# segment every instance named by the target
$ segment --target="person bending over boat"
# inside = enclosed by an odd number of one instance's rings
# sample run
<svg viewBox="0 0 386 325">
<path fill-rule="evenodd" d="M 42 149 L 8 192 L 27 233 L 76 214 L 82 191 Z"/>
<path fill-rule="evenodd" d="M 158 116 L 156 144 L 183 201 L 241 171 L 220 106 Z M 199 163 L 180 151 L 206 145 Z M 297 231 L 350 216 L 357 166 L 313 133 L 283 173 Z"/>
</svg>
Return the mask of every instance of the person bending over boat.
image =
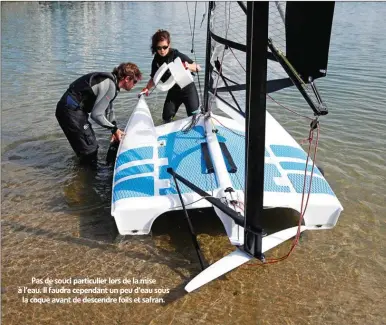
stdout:
<svg viewBox="0 0 386 325">
<path fill-rule="evenodd" d="M 188 69 L 192 72 L 197 72 L 201 70 L 200 66 L 194 62 L 186 55 L 171 47 L 171 40 L 169 32 L 165 30 L 158 30 L 152 37 L 151 51 L 154 56 L 151 69 L 151 78 L 141 93 L 149 94 L 149 90 L 154 86 L 153 78 L 160 66 L 164 63 L 170 63 L 179 57 L 183 63 L 186 69 Z M 194 115 L 200 112 L 199 105 L 199 97 L 194 81 L 182 89 L 176 84 L 168 91 L 163 109 L 162 117 L 165 122 L 169 122 L 173 119 L 182 103 L 185 105 L 188 117 Z M 168 69 L 161 79 L 162 82 L 167 81 L 170 76 L 170 72 Z"/>
<path fill-rule="evenodd" d="M 61 98 L 57 104 L 56 111 L 56 117 L 73 150 L 79 158 L 81 163 L 90 164 L 96 163 L 97 159 L 98 146 L 94 131 L 88 119 L 90 114 L 91 119 L 101 126 L 111 131 L 112 135 L 111 142 L 120 142 L 123 133 L 117 126 L 113 106 L 113 102 L 121 88 L 129 92 L 142 77 L 142 75 L 137 65 L 130 62 L 122 63 L 113 69 L 112 73 L 100 72 L 95 72 L 84 75 L 73 82 Z"/>
</svg>

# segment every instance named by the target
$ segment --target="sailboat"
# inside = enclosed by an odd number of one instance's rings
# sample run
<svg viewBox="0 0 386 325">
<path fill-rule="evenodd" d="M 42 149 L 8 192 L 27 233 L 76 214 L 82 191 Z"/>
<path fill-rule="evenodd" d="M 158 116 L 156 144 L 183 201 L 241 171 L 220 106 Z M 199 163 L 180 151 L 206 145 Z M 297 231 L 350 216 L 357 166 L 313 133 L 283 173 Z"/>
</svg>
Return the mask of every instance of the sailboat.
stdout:
<svg viewBox="0 0 386 325">
<path fill-rule="evenodd" d="M 304 150 L 266 109 L 266 99 L 269 94 L 287 87 L 295 87 L 312 110 L 314 116 L 310 125 L 311 130 L 317 129 L 320 117 L 327 114 L 328 110 L 315 85 L 315 79 L 326 76 L 334 3 L 330 2 L 309 3 L 305 2 L 209 2 L 208 14 L 204 95 L 201 114 L 161 125 L 155 126 L 145 98 L 141 96 L 126 126 L 124 139 L 120 143 L 114 169 L 111 212 L 121 235 L 145 235 L 149 233 L 156 218 L 165 212 L 181 210 L 190 227 L 193 241 L 203 270 L 186 285 L 185 290 L 191 292 L 254 258 L 264 262 L 267 251 L 307 230 L 331 229 L 336 225 L 343 208 L 323 174 Z M 235 246 L 234 251 L 208 267 L 201 253 L 188 212 L 192 209 L 212 208 L 220 219 L 231 244 Z M 299 212 L 301 220 L 298 225 L 272 233 L 266 233 L 262 227 L 263 208 L 288 208 Z M 179 72 L 178 61 L 168 66 L 159 68 L 160 75 L 168 69 L 172 72 L 171 79 L 164 83 L 156 82 L 158 89 L 165 90 L 176 82 L 182 87 L 191 80 Z M 228 116 L 215 114 L 219 109 Z M 301 199 L 309 194 L 306 205 Z"/>
</svg>

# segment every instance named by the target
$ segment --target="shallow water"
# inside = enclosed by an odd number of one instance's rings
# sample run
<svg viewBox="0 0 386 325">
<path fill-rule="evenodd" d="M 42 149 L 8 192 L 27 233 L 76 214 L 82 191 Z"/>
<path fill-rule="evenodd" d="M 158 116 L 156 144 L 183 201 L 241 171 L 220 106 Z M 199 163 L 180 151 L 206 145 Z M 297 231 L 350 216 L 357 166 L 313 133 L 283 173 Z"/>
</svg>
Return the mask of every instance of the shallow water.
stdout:
<svg viewBox="0 0 386 325">
<path fill-rule="evenodd" d="M 336 3 L 328 76 L 318 82 L 318 87 L 331 112 L 322 119 L 318 162 L 323 166 L 328 180 L 345 209 L 334 230 L 306 233 L 293 254 L 284 262 L 266 267 L 252 266 L 241 267 L 192 294 L 186 295 L 182 287 L 201 270 L 182 213 L 165 215 L 156 220 L 151 236 L 119 237 L 110 213 L 112 169 L 103 163 L 110 136 L 101 128 L 95 127 L 100 147 L 100 162 L 96 171 L 81 169 L 55 118 L 56 103 L 69 84 L 79 75 L 95 70 L 109 71 L 120 62 L 131 60 L 139 65 L 146 78 L 130 93 L 120 93 L 116 101 L 117 119 L 123 128 L 136 104 L 136 95 L 145 84 L 150 72 L 150 36 L 160 27 L 171 30 L 173 45 L 190 56 L 191 38 L 186 3 L 84 2 L 28 2 L 20 3 L 2 2 L 1 7 L 2 86 L 1 92 L 2 220 L 2 320 L 4 324 L 327 324 L 385 324 L 386 251 L 384 238 L 386 233 L 384 197 L 386 176 L 384 128 L 386 115 L 385 49 L 386 3 Z M 170 289 L 170 293 L 153 295 L 164 299 L 164 303 L 76 304 L 25 304 L 17 290 L 22 286 L 41 288 L 30 283 L 32 278 L 53 278 L 148 278 L 155 279 L 158 284 L 141 287 Z M 191 214 L 205 257 L 211 264 L 232 250 L 219 220 L 209 211 L 204 210 Z M 308 137 L 308 122 L 291 114 L 267 100 L 269 110 L 298 141 Z M 204 67 L 205 23 L 199 28 L 205 3 L 198 3 L 195 39 L 196 60 Z M 311 115 L 293 90 L 273 97 L 304 114 Z M 155 91 L 148 100 L 155 122 L 160 123 L 164 94 Z M 270 211 L 268 218 L 277 224 L 290 217 L 280 210 Z M 288 252 L 290 242 L 272 252 L 275 257 Z M 194 3 L 189 3 L 190 18 L 193 25 Z M 178 116 L 186 116 L 182 108 Z M 117 288 L 134 286 L 119 284 Z M 46 297 L 66 297 L 52 294 Z"/>
</svg>

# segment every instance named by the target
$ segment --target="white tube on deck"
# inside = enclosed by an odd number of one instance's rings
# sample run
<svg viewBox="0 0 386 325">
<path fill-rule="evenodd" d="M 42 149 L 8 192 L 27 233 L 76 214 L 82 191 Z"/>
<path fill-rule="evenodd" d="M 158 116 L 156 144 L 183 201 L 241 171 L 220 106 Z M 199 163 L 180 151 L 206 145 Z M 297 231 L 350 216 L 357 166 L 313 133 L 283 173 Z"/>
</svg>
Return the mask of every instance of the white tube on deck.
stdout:
<svg viewBox="0 0 386 325">
<path fill-rule="evenodd" d="M 217 180 L 220 190 L 217 196 L 221 199 L 226 197 L 228 201 L 233 200 L 229 192 L 224 192 L 228 188 L 234 188 L 228 172 L 224 159 L 217 137 L 216 133 L 213 132 L 211 121 L 209 116 L 209 118 L 205 119 L 205 127 L 206 137 L 208 145 L 208 149 L 210 154 L 214 169 Z M 216 213 L 219 217 L 223 223 L 228 236 L 230 240 L 233 245 L 242 245 L 244 241 L 244 233 L 243 228 L 237 225 L 230 217 L 220 210 L 218 208 L 214 207 Z"/>
</svg>

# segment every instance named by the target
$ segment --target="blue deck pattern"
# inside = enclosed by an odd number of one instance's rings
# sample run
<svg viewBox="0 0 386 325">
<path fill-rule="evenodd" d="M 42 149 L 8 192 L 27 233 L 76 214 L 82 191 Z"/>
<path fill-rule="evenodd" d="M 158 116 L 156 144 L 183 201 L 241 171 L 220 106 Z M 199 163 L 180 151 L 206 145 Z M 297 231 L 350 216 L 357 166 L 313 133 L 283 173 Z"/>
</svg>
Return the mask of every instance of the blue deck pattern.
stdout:
<svg viewBox="0 0 386 325">
<path fill-rule="evenodd" d="M 120 154 L 117 158 L 115 169 L 122 165 L 129 162 L 147 159 L 152 159 L 153 157 L 153 148 L 152 146 L 148 146 L 146 147 L 142 147 L 128 150 Z"/>
<path fill-rule="evenodd" d="M 116 182 L 120 179 L 124 177 L 130 176 L 138 174 L 146 173 L 150 173 L 154 171 L 154 165 L 152 164 L 144 164 L 142 165 L 132 166 L 122 170 L 121 170 L 115 174 L 114 181 Z"/>
<path fill-rule="evenodd" d="M 133 197 L 145 197 L 154 196 L 154 177 L 139 177 L 137 178 L 129 179 L 121 182 L 115 185 L 113 191 L 113 202 L 121 199 Z"/>
<path fill-rule="evenodd" d="M 326 194 L 335 195 L 331 188 L 326 181 L 322 178 L 313 177 L 312 180 L 312 186 L 311 184 L 312 189 L 312 193 Z M 293 185 L 297 193 L 302 193 L 303 191 L 304 179 L 304 175 L 298 174 L 288 174 L 288 177 Z M 309 186 L 310 176 L 306 175 L 306 180 L 305 193 L 307 193 L 309 189 Z"/>
<path fill-rule="evenodd" d="M 235 189 L 239 190 L 243 190 L 245 185 L 245 138 L 238 135 L 223 127 L 217 127 L 219 131 L 217 135 L 219 142 L 225 142 L 238 169 L 237 173 L 230 173 L 231 180 Z M 269 192 L 279 192 L 290 193 L 291 190 L 289 186 L 277 185 L 274 180 L 275 177 L 281 177 L 280 171 L 275 164 L 270 163 L 266 163 L 264 170 L 264 191 Z M 289 171 L 304 171 L 306 163 L 286 161 L 281 161 L 280 165 L 287 173 L 288 177 L 297 193 L 303 193 L 304 174 L 292 173 Z M 306 160 L 307 156 L 304 151 L 296 147 L 280 145 L 271 145 L 270 147 L 275 157 L 284 158 L 296 158 Z M 322 193 L 336 196 L 327 182 L 324 178 L 313 177 L 312 182 L 312 193 Z M 322 175 L 315 165 L 314 170 L 315 174 Z M 269 158 L 269 153 L 265 149 L 265 156 Z M 309 164 L 307 170 L 311 171 L 312 165 Z M 245 134 L 239 131 L 234 131 L 239 134 Z M 309 181 L 309 175 L 306 180 Z M 306 190 L 309 189 L 307 184 Z"/>
<path fill-rule="evenodd" d="M 113 186 L 113 202 L 122 199 L 132 197 L 154 196 L 154 177 L 149 176 L 145 177 L 137 177 L 139 178 L 128 179 Z M 118 155 L 115 168 L 116 169 L 124 164 L 135 161 L 141 161 L 145 159 L 152 159 L 153 155 L 153 146 L 147 146 L 128 150 Z M 153 164 L 144 164 L 142 165 L 132 166 L 121 170 L 115 174 L 114 183 L 124 177 L 151 172 L 153 172 L 154 168 Z"/>
<path fill-rule="evenodd" d="M 305 163 L 291 162 L 280 162 L 280 165 L 283 169 L 288 170 L 300 171 L 304 172 L 306 166 Z M 315 164 L 313 172 L 315 174 L 322 175 L 318 168 L 317 168 Z M 307 171 L 310 172 L 312 171 L 312 163 L 309 162 L 307 167 Z"/>
<path fill-rule="evenodd" d="M 154 192 L 154 176 L 141 176 L 142 173 L 154 173 L 154 164 L 145 164 L 129 167 L 118 172 L 115 176 L 115 182 L 127 176 L 138 175 L 138 177 L 125 180 L 115 185 L 113 191 L 113 201 L 131 197 L 145 197 L 159 195 L 177 194 L 174 182 L 170 174 L 166 171 L 168 167 L 172 167 L 176 172 L 203 190 L 208 192 L 218 187 L 215 174 L 207 174 L 205 163 L 200 144 L 206 142 L 203 126 L 196 126 L 187 133 L 177 131 L 158 138 L 158 142 L 163 141 L 166 145 L 158 148 L 159 158 L 168 158 L 168 166 L 161 166 L 159 170 L 159 180 L 170 180 L 170 188 L 160 188 L 159 193 Z M 244 190 L 245 172 L 245 139 L 242 132 L 238 131 L 232 132 L 224 127 L 218 127 L 217 137 L 219 142 L 225 142 L 238 169 L 236 173 L 229 173 L 234 188 L 238 190 Z M 282 169 L 286 170 L 289 179 L 297 193 L 303 192 L 304 175 L 297 172 L 304 171 L 306 162 L 281 161 L 279 163 Z M 290 187 L 285 185 L 278 185 L 275 181 L 275 177 L 281 177 L 280 171 L 274 163 L 265 163 L 265 176 L 264 188 L 265 192 L 278 192 L 291 193 Z M 116 168 L 128 162 L 153 158 L 153 147 L 148 146 L 129 150 L 119 155 L 117 159 Z M 307 157 L 304 151 L 296 147 L 280 145 L 271 145 L 270 147 L 275 157 L 301 159 L 305 161 Z M 329 185 L 324 178 L 314 177 L 312 183 L 312 193 L 321 193 L 335 195 Z M 191 193 L 191 189 L 179 182 L 181 193 Z M 320 176 L 320 171 L 315 167 L 314 172 Z M 265 156 L 270 157 L 269 151 L 265 150 Z M 308 170 L 311 171 L 312 166 L 308 165 Z M 307 176 L 307 192 L 309 176 Z"/>
<path fill-rule="evenodd" d="M 278 145 L 271 145 L 270 147 L 272 151 L 276 157 L 286 157 L 302 159 L 306 160 L 308 158 L 307 157 L 306 153 L 302 150 L 301 149 L 290 146 Z"/>
<path fill-rule="evenodd" d="M 204 160 L 201 149 L 201 143 L 206 142 L 204 130 L 203 126 L 196 126 L 186 134 L 180 131 L 174 132 L 158 138 L 158 141 L 166 141 L 166 146 L 158 148 L 159 158 L 168 158 L 168 166 L 161 166 L 159 172 L 159 178 L 163 180 L 169 179 L 171 187 L 169 188 L 160 189 L 160 195 L 177 194 L 174 182 L 170 174 L 166 171 L 168 167 L 172 167 L 174 171 L 205 191 L 210 191 L 215 188 L 217 188 L 217 183 L 213 174 L 207 174 Z M 182 193 L 187 193 L 192 192 L 192 190 L 180 182 L 179 181 L 179 186 Z"/>
<path fill-rule="evenodd" d="M 217 136 L 219 142 L 224 142 L 226 145 L 238 169 L 236 173 L 229 173 L 233 186 L 233 188 L 237 190 L 244 190 L 245 170 L 245 133 L 240 131 L 234 131 L 234 133 L 224 127 L 217 127 L 218 131 Z M 266 156 L 268 153 L 266 151 Z"/>
</svg>

